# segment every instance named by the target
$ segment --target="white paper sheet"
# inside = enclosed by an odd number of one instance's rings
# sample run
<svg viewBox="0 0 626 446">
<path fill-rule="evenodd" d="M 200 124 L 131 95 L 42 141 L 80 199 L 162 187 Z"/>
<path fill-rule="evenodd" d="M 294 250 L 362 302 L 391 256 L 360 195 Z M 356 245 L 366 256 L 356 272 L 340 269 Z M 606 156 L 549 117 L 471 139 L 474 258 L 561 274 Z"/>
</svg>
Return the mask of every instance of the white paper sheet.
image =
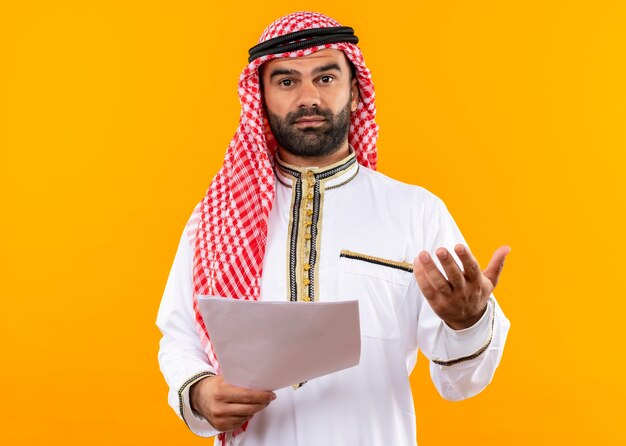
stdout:
<svg viewBox="0 0 626 446">
<path fill-rule="evenodd" d="M 198 300 L 199 308 L 212 341 L 225 381 L 233 385 L 260 390 L 275 390 L 354 366 L 359 363 L 361 346 L 358 301 L 326 302 L 277 302 L 249 301 L 200 296 Z"/>
</svg>

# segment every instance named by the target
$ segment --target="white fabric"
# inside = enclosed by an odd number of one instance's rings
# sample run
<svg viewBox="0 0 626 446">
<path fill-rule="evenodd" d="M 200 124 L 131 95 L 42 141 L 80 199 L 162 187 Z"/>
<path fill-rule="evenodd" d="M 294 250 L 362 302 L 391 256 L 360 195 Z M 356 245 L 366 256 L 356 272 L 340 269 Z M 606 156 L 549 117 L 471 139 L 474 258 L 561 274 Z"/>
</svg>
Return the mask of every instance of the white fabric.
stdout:
<svg viewBox="0 0 626 446">
<path fill-rule="evenodd" d="M 485 316 L 472 327 L 459 331 L 452 330 L 436 316 L 420 292 L 413 275 L 409 272 L 339 256 L 342 249 L 386 259 L 410 263 L 423 248 L 433 253 L 441 245 L 451 250 L 456 243 L 466 243 L 442 201 L 422 188 L 404 184 L 361 166 L 356 178 L 346 184 L 325 192 L 321 222 L 321 244 L 319 256 L 319 301 L 360 299 L 362 352 L 359 366 L 310 381 L 298 389 L 287 388 L 277 391 L 277 399 L 252 419 L 245 433 L 237 438 L 238 444 L 247 446 L 274 445 L 416 445 L 415 416 L 409 376 L 415 364 L 419 347 L 427 357 L 445 360 L 473 354 L 493 336 L 489 348 L 477 357 L 451 366 L 430 365 L 431 377 L 441 395 L 448 400 L 459 400 L 477 394 L 489 383 L 500 360 L 509 324 L 493 296 Z M 203 371 L 212 371 L 194 326 L 192 303 L 191 269 L 193 251 L 184 232 L 169 278 L 156 322 L 163 334 L 159 356 L 161 369 L 170 387 L 169 403 L 180 416 L 179 389 L 191 378 Z M 292 189 L 276 181 L 276 194 L 269 220 L 268 242 L 263 268 L 261 299 L 268 301 L 286 301 L 288 296 L 287 241 Z M 211 436 L 217 433 L 208 422 L 192 412 L 189 406 L 188 384 L 182 394 L 184 418 L 191 430 L 200 436 Z M 327 187 L 341 183 L 354 175 L 355 165 L 339 177 L 329 181 Z M 288 184 L 292 180 L 278 172 L 281 181 Z"/>
</svg>

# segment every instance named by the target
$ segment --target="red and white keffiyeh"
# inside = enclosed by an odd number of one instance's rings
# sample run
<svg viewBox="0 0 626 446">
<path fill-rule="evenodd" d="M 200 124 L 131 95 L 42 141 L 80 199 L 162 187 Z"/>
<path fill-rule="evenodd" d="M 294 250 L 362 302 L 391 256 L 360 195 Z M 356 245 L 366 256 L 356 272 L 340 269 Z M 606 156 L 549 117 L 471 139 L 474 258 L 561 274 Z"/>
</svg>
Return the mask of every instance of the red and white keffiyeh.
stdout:
<svg viewBox="0 0 626 446">
<path fill-rule="evenodd" d="M 357 160 L 361 165 L 375 169 L 377 158 L 376 144 L 378 133 L 375 115 L 374 89 L 370 72 L 366 66 L 360 49 L 352 43 L 341 42 L 320 45 L 291 52 L 261 56 L 248 64 L 240 75 L 238 89 L 242 109 L 238 128 L 227 150 L 223 165 L 212 181 L 205 197 L 196 208 L 188 226 L 188 233 L 194 249 L 193 272 L 193 305 L 198 333 L 211 364 L 219 373 L 219 365 L 197 303 L 197 295 L 219 296 L 236 299 L 257 300 L 260 294 L 260 281 L 266 244 L 268 219 L 274 196 L 274 177 L 272 165 L 277 146 L 263 110 L 258 69 L 260 65 L 274 58 L 292 58 L 306 56 L 323 49 L 342 50 L 355 67 L 360 94 L 357 110 L 351 115 L 349 142 L 355 151 Z M 261 35 L 259 43 L 276 37 L 311 28 L 340 27 L 339 23 L 327 16 L 312 12 L 296 12 L 283 17 L 270 24 Z M 219 439 L 224 443 L 225 439 L 222 434 Z"/>
</svg>

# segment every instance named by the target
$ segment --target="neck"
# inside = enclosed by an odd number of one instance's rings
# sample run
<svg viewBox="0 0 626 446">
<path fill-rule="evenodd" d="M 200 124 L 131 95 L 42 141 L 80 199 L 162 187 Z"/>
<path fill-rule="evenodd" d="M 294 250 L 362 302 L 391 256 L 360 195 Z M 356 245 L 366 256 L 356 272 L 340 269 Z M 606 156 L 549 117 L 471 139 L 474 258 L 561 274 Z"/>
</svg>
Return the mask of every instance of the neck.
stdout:
<svg viewBox="0 0 626 446">
<path fill-rule="evenodd" d="M 350 154 L 350 148 L 348 142 L 346 141 L 339 149 L 328 155 L 317 157 L 304 157 L 292 154 L 288 152 L 280 146 L 278 148 L 278 154 L 280 159 L 285 163 L 300 167 L 325 167 L 339 162 Z"/>
</svg>

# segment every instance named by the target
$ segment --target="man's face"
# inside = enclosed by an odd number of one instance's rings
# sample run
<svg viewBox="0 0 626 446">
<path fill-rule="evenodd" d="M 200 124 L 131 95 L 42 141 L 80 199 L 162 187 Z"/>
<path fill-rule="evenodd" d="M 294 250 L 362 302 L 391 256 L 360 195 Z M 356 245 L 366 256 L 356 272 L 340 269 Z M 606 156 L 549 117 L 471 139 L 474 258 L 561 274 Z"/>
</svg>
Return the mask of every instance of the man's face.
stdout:
<svg viewBox="0 0 626 446">
<path fill-rule="evenodd" d="M 264 102 L 271 129 L 280 147 L 293 155 L 306 158 L 327 156 L 342 148 L 347 142 L 351 112 L 356 110 L 358 102 L 358 89 L 356 79 L 351 79 L 351 72 L 345 55 L 341 51 L 327 49 L 299 58 L 274 59 L 268 62 L 262 67 L 261 74 Z"/>
</svg>

